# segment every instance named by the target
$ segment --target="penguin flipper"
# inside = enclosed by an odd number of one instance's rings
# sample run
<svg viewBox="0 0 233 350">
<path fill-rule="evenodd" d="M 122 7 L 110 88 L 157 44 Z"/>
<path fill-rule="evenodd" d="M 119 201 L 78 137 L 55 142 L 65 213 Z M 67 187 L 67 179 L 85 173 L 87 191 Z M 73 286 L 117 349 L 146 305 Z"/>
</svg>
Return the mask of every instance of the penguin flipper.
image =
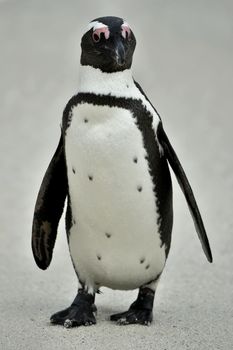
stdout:
<svg viewBox="0 0 233 350">
<path fill-rule="evenodd" d="M 35 207 L 33 220 L 32 233 L 32 249 L 35 260 L 39 268 L 45 270 L 50 264 L 57 233 L 58 224 L 63 211 L 64 205 L 68 190 L 68 184 L 62 134 L 58 146 L 45 174 L 39 191 Z"/>
<path fill-rule="evenodd" d="M 197 233 L 202 245 L 203 250 L 209 262 L 213 261 L 210 247 L 208 239 L 202 219 L 191 187 L 188 180 L 186 175 L 176 154 L 164 130 L 161 121 L 158 126 L 157 133 L 157 137 L 160 144 L 164 152 L 164 155 L 167 159 L 176 176 L 177 180 L 186 199 L 190 212 L 192 216 Z"/>
</svg>

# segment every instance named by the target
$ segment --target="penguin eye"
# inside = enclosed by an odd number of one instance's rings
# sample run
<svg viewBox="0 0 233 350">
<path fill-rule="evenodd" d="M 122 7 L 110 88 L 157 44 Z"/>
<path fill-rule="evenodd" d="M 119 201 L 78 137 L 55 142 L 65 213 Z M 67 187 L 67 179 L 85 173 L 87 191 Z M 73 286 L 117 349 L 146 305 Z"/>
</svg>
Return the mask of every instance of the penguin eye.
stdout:
<svg viewBox="0 0 233 350">
<path fill-rule="evenodd" d="M 101 37 L 105 37 L 106 41 L 109 38 L 110 34 L 110 32 L 107 26 L 105 27 L 103 27 L 95 29 L 92 34 L 92 38 L 95 43 L 98 43 L 101 39 Z"/>
<path fill-rule="evenodd" d="M 97 33 L 96 31 L 92 33 L 92 38 L 95 43 L 98 43 L 100 40 L 100 33 Z"/>
<path fill-rule="evenodd" d="M 129 40 L 130 38 L 131 31 L 128 25 L 123 24 L 121 27 L 122 29 L 122 35 L 124 39 Z"/>
</svg>

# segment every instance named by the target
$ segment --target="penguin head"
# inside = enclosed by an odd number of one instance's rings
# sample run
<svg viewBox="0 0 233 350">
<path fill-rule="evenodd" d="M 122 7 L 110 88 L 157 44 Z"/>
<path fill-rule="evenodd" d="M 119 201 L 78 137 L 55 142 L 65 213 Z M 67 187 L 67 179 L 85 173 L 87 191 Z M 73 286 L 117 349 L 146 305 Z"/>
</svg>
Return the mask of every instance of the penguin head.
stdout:
<svg viewBox="0 0 233 350">
<path fill-rule="evenodd" d="M 122 18 L 114 17 L 102 17 L 94 20 L 89 23 L 88 30 L 83 36 L 81 42 L 81 47 L 82 51 L 81 56 L 81 64 L 90 66 L 101 69 L 101 71 L 110 73 L 113 72 L 122 71 L 131 67 L 133 55 L 136 44 L 136 39 L 130 27 Z"/>
</svg>

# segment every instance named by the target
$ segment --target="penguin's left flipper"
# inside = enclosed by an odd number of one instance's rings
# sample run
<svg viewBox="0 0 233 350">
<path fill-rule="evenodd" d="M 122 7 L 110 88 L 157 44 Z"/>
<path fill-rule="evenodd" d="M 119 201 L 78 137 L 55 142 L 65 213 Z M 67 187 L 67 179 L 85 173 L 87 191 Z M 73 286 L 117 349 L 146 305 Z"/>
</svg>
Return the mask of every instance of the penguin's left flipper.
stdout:
<svg viewBox="0 0 233 350">
<path fill-rule="evenodd" d="M 194 223 L 197 233 L 202 245 L 203 250 L 209 262 L 213 261 L 210 247 L 207 235 L 205 229 L 198 207 L 191 187 L 185 173 L 177 156 L 164 130 L 161 121 L 158 126 L 157 132 L 157 136 L 159 143 L 162 147 L 163 152 L 169 163 L 174 172 L 178 182 L 183 192 L 193 219 Z"/>
<path fill-rule="evenodd" d="M 37 264 L 43 270 L 47 268 L 51 262 L 53 250 L 56 238 L 59 221 L 63 211 L 64 205 L 68 190 L 68 184 L 63 141 L 63 136 L 61 135 L 59 143 L 55 153 L 44 176 L 38 195 L 35 207 L 34 214 L 32 232 L 32 248 L 34 257 Z"/>
</svg>

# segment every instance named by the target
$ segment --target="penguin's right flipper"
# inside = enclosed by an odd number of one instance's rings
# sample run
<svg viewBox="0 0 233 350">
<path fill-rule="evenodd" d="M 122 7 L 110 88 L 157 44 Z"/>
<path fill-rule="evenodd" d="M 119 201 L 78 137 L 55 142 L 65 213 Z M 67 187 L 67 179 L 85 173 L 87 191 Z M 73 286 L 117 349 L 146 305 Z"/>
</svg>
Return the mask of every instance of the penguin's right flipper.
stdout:
<svg viewBox="0 0 233 350">
<path fill-rule="evenodd" d="M 185 197 L 191 214 L 195 225 L 196 230 L 202 246 L 204 252 L 209 262 L 213 261 L 210 247 L 208 239 L 202 219 L 191 187 L 188 180 L 186 175 L 178 158 L 164 130 L 161 121 L 158 126 L 157 133 L 158 140 L 162 147 L 164 154 L 173 170 L 176 177 L 180 186 Z"/>
<path fill-rule="evenodd" d="M 44 176 L 38 195 L 35 207 L 34 214 L 32 232 L 32 249 L 35 260 L 39 268 L 43 269 L 43 270 L 47 268 L 51 262 L 53 250 L 56 238 L 58 224 L 63 211 L 65 201 L 68 191 L 68 184 L 63 141 L 63 136 L 61 135 L 59 143 L 55 153 Z"/>
</svg>

